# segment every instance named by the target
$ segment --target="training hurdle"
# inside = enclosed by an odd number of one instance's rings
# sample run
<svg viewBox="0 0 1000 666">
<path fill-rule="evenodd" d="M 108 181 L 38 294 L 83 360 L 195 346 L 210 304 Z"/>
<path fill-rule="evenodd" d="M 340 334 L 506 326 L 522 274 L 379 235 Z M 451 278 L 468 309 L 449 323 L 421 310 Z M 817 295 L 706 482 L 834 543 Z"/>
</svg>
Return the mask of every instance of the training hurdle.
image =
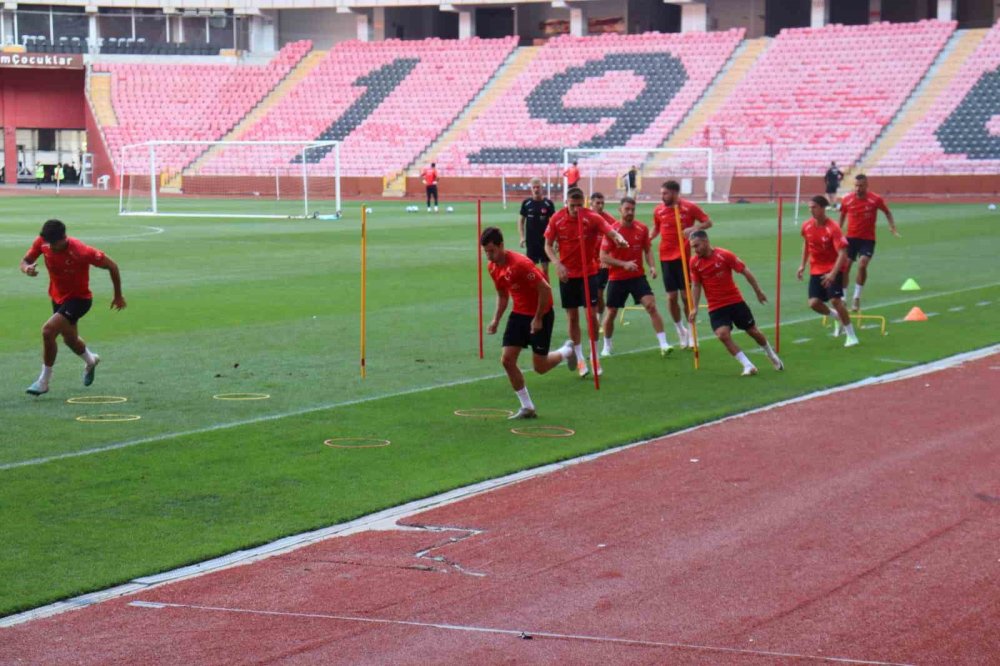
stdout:
<svg viewBox="0 0 1000 666">
<path fill-rule="evenodd" d="M 878 322 L 880 327 L 880 334 L 883 336 L 887 335 L 886 329 L 887 325 L 886 317 L 878 315 L 872 315 L 857 313 L 851 313 L 850 316 L 853 322 L 858 322 L 860 326 L 866 320 L 873 320 Z M 825 329 L 829 325 L 828 321 L 829 317 L 825 314 L 822 318 L 822 325 Z"/>
</svg>

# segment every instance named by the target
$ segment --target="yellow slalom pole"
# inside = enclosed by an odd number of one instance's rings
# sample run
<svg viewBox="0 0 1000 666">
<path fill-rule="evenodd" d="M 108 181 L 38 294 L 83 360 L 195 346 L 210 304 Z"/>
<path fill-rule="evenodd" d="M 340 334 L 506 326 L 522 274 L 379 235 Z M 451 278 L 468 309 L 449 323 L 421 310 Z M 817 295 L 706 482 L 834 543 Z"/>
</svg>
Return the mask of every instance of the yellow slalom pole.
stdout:
<svg viewBox="0 0 1000 666">
<path fill-rule="evenodd" d="M 366 227 L 367 217 L 367 209 L 366 204 L 362 204 L 361 215 L 361 291 L 360 314 L 360 369 L 362 378 L 366 378 L 366 263 L 367 231 Z"/>
<path fill-rule="evenodd" d="M 689 312 L 684 314 L 690 314 L 690 311 L 694 311 L 688 266 L 687 253 L 687 244 L 684 237 L 681 222 L 679 210 L 679 206 L 675 204 L 674 210 L 680 250 L 684 277 L 686 300 Z M 694 366 L 696 370 L 700 368 L 700 356 L 696 324 L 691 321 L 691 334 L 694 356 Z"/>
</svg>

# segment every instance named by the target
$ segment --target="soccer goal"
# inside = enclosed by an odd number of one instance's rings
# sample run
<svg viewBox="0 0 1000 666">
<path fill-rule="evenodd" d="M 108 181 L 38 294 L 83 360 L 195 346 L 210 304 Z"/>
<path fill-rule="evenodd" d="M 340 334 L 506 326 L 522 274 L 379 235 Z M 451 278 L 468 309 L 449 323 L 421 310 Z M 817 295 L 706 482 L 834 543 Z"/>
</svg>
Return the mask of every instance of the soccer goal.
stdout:
<svg viewBox="0 0 1000 666">
<path fill-rule="evenodd" d="M 119 215 L 290 219 L 339 217 L 341 212 L 340 143 L 335 141 L 152 141 L 122 147 L 119 168 L 121 178 Z"/>
<path fill-rule="evenodd" d="M 581 174 L 581 186 L 587 195 L 595 191 L 601 191 L 606 198 L 630 195 L 640 201 L 658 201 L 660 197 L 660 186 L 666 179 L 680 182 L 682 196 L 700 203 L 728 203 L 733 171 L 712 148 L 630 148 L 584 149 L 575 148 L 563 150 L 563 173 L 576 160 Z M 568 184 L 563 176 L 562 183 L 564 189 Z"/>
</svg>

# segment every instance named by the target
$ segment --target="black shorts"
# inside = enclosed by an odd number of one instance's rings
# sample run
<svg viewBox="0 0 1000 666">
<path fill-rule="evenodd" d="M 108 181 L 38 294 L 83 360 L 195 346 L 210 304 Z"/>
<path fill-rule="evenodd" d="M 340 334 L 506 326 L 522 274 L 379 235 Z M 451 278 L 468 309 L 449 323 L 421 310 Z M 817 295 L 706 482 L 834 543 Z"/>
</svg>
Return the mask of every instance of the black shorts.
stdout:
<svg viewBox="0 0 1000 666">
<path fill-rule="evenodd" d="M 503 337 L 503 347 L 516 347 L 525 348 L 530 346 L 535 355 L 545 355 L 549 354 L 554 321 L 554 310 L 550 309 L 543 317 L 542 321 L 543 325 L 542 330 L 535 334 L 531 334 L 531 323 L 534 315 L 515 313 L 509 315 Z"/>
<path fill-rule="evenodd" d="M 834 280 L 828 288 L 824 288 L 822 284 L 822 280 L 825 274 L 820 275 L 811 275 L 809 281 L 808 294 L 810 299 L 814 298 L 818 298 L 825 302 L 835 298 L 843 298 L 843 287 L 842 280 L 838 278 Z"/>
<path fill-rule="evenodd" d="M 838 189 L 838 185 L 827 184 L 826 189 L 827 198 L 831 198 L 831 197 L 835 196 Z"/>
<path fill-rule="evenodd" d="M 559 282 L 560 290 L 561 304 L 564 309 L 574 309 L 586 306 L 585 294 L 583 278 L 569 278 L 567 282 Z M 599 287 L 598 280 L 598 273 L 588 277 L 590 297 L 590 306 L 596 306 Z"/>
<path fill-rule="evenodd" d="M 620 280 L 610 281 L 608 287 L 606 301 L 608 307 L 617 309 L 625 306 L 628 298 L 631 294 L 635 304 L 639 305 L 642 298 L 654 294 L 645 276 L 636 277 Z"/>
<path fill-rule="evenodd" d="M 735 327 L 745 331 L 755 326 L 755 321 L 752 313 L 745 301 L 724 306 L 709 312 L 710 321 L 713 331 L 723 327 Z"/>
<path fill-rule="evenodd" d="M 849 259 L 853 262 L 860 256 L 866 256 L 872 259 L 875 249 L 876 241 L 858 238 L 847 238 L 848 243 L 847 254 Z"/>
<path fill-rule="evenodd" d="M 544 231 L 536 233 L 529 229 L 525 229 L 525 254 L 534 264 L 545 263 L 550 263 L 550 260 L 545 251 L 545 240 L 543 234 Z"/>
<path fill-rule="evenodd" d="M 52 309 L 54 314 L 60 314 L 66 318 L 70 323 L 75 324 L 91 309 L 92 303 L 92 299 L 83 299 L 71 298 L 60 304 L 52 303 Z"/>
<path fill-rule="evenodd" d="M 666 261 L 660 260 L 661 272 L 664 285 L 667 292 L 681 291 L 685 292 L 685 284 L 683 268 L 683 261 L 680 259 Z"/>
<path fill-rule="evenodd" d="M 598 288 L 602 290 L 606 289 L 608 285 L 609 279 L 609 268 L 600 268 L 597 275 L 598 279 Z"/>
</svg>

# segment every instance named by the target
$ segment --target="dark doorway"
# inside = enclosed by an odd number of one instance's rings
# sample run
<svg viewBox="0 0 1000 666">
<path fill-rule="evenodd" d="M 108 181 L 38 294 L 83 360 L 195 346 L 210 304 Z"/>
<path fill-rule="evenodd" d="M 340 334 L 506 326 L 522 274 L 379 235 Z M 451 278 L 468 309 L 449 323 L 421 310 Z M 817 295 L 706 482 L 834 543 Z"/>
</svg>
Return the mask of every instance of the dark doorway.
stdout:
<svg viewBox="0 0 1000 666">
<path fill-rule="evenodd" d="M 811 23 L 811 0 L 767 0 L 765 8 L 765 35 L 770 36 L 776 36 L 782 29 L 789 28 L 808 27 Z"/>
<path fill-rule="evenodd" d="M 838 0 L 830 3 L 830 23 L 846 25 L 865 25 L 869 23 L 869 0 Z"/>
<path fill-rule="evenodd" d="M 481 8 L 475 10 L 476 37 L 484 38 L 501 38 L 513 35 L 515 22 L 514 9 L 509 7 Z"/>
</svg>

